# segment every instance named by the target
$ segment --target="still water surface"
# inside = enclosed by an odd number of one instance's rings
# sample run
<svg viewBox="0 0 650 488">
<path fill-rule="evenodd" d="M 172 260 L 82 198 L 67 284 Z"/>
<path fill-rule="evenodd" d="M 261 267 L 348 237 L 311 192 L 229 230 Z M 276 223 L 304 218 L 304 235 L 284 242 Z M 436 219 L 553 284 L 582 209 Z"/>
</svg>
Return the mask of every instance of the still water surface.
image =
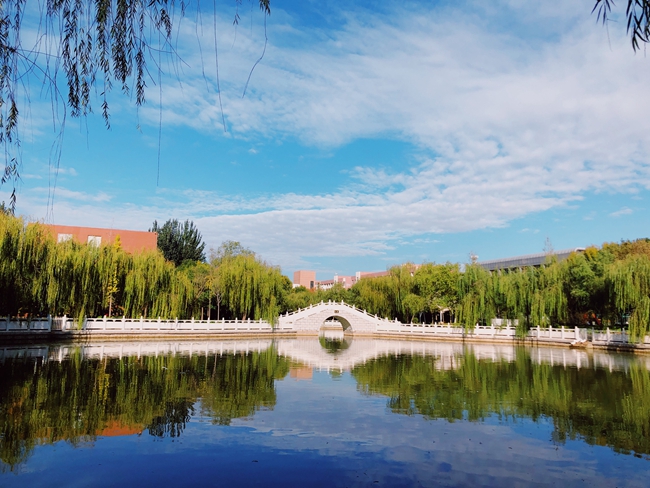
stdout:
<svg viewBox="0 0 650 488">
<path fill-rule="evenodd" d="M 257 486 L 649 486 L 650 473 L 650 358 L 560 349 L 356 339 L 341 341 L 322 338 L 297 340 L 130 343 L 110 343 L 79 346 L 13 346 L 0 348 L 0 486 L 234 485 Z"/>
</svg>

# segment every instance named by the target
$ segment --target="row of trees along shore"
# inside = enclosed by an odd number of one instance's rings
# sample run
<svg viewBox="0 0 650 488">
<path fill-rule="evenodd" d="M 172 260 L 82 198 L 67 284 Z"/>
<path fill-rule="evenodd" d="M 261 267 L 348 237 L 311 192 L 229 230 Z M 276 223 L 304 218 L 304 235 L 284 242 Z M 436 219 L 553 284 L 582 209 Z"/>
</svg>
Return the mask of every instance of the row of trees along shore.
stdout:
<svg viewBox="0 0 650 488">
<path fill-rule="evenodd" d="M 192 224 L 170 221 L 162 227 L 154 226 L 164 238 L 164 250 L 128 254 L 121 249 L 119 238 L 112 244 L 99 247 L 71 242 L 56 243 L 45 227 L 37 223 L 27 224 L 21 219 L 0 212 L 0 315 L 68 315 L 81 319 L 85 316 L 108 316 L 221 319 L 263 319 L 273 322 L 279 314 L 328 300 L 343 301 L 383 317 L 409 322 L 433 322 L 441 311 L 449 310 L 456 322 L 470 328 L 498 317 L 515 321 L 521 335 L 532 327 L 587 325 L 598 327 L 628 326 L 634 341 L 647 334 L 650 321 L 650 239 L 606 243 L 601 248 L 591 247 L 559 263 L 550 255 L 545 266 L 490 272 L 475 264 L 468 264 L 461 273 L 459 265 L 426 263 L 418 266 L 408 263 L 392 267 L 386 276 L 363 279 L 347 290 L 338 284 L 327 290 L 308 290 L 302 287 L 295 288 L 279 268 L 268 264 L 237 242 L 226 241 L 205 260 L 200 235 Z M 191 243 L 188 260 L 176 254 L 171 257 L 169 232 L 176 235 L 186 234 Z"/>
</svg>

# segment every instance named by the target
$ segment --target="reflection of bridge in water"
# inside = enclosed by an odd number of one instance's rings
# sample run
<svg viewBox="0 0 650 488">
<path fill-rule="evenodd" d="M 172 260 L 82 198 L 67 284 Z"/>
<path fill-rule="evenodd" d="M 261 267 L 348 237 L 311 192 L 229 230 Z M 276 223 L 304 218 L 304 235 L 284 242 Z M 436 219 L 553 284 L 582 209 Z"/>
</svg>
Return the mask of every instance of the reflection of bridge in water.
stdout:
<svg viewBox="0 0 650 488">
<path fill-rule="evenodd" d="M 80 354 L 82 358 L 95 359 L 169 355 L 202 356 L 257 352 L 262 352 L 275 345 L 278 354 L 307 367 L 323 371 L 347 371 L 374 359 L 390 355 L 416 355 L 434 358 L 436 369 L 451 370 L 456 368 L 462 355 L 472 354 L 479 360 L 512 362 L 516 359 L 519 346 L 505 344 L 440 342 L 361 338 L 347 338 L 345 347 L 329 349 L 322 345 L 318 338 L 311 338 L 283 339 L 192 341 L 126 342 L 97 342 L 80 345 L 61 344 L 30 346 L 7 346 L 0 348 L 0 364 L 8 359 L 21 358 L 33 358 L 45 361 L 63 361 L 72 354 Z M 650 356 L 639 356 L 603 352 L 541 346 L 525 347 L 534 363 L 574 368 L 602 368 L 627 371 L 631 364 L 640 365 L 650 370 Z"/>
</svg>

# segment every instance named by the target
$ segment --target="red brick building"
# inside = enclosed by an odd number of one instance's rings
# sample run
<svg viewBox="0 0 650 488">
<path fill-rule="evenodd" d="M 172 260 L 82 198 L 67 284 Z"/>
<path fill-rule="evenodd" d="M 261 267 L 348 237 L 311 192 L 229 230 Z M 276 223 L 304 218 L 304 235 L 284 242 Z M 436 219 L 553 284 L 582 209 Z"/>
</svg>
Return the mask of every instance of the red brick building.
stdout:
<svg viewBox="0 0 650 488">
<path fill-rule="evenodd" d="M 69 240 L 74 240 L 80 243 L 91 243 L 96 245 L 109 244 L 115 243 L 115 239 L 119 236 L 122 249 L 129 253 L 133 253 L 140 252 L 144 250 L 155 250 L 157 247 L 157 233 L 153 232 L 124 230 L 120 229 L 109 229 L 77 226 L 51 225 L 44 225 L 49 229 L 54 238 L 59 242 L 63 242 Z"/>
</svg>

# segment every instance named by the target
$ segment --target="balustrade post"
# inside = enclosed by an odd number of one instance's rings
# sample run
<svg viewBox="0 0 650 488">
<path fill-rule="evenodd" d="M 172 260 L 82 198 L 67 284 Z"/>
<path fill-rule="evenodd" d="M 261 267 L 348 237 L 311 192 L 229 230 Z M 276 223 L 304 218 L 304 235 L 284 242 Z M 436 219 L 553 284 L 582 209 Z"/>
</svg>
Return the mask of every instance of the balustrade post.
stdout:
<svg viewBox="0 0 650 488">
<path fill-rule="evenodd" d="M 47 331 L 51 333 L 53 320 L 51 314 L 48 314 L 47 325 Z"/>
<path fill-rule="evenodd" d="M 106 328 L 107 320 L 107 316 L 105 315 L 104 314 L 103 321 L 103 329 L 105 332 Z"/>
<path fill-rule="evenodd" d="M 538 324 L 537 329 L 537 338 L 539 342 L 540 336 L 540 327 Z"/>
<path fill-rule="evenodd" d="M 564 340 L 565 338 L 565 329 L 564 325 L 562 325 L 561 330 L 561 339 Z"/>
<path fill-rule="evenodd" d="M 607 338 L 607 342 L 609 345 L 611 338 L 610 333 L 610 329 L 611 328 L 607 327 L 607 335 L 606 333 Z"/>
<path fill-rule="evenodd" d="M 125 315 L 123 315 L 122 322 L 122 330 L 126 329 L 125 328 Z"/>
</svg>

